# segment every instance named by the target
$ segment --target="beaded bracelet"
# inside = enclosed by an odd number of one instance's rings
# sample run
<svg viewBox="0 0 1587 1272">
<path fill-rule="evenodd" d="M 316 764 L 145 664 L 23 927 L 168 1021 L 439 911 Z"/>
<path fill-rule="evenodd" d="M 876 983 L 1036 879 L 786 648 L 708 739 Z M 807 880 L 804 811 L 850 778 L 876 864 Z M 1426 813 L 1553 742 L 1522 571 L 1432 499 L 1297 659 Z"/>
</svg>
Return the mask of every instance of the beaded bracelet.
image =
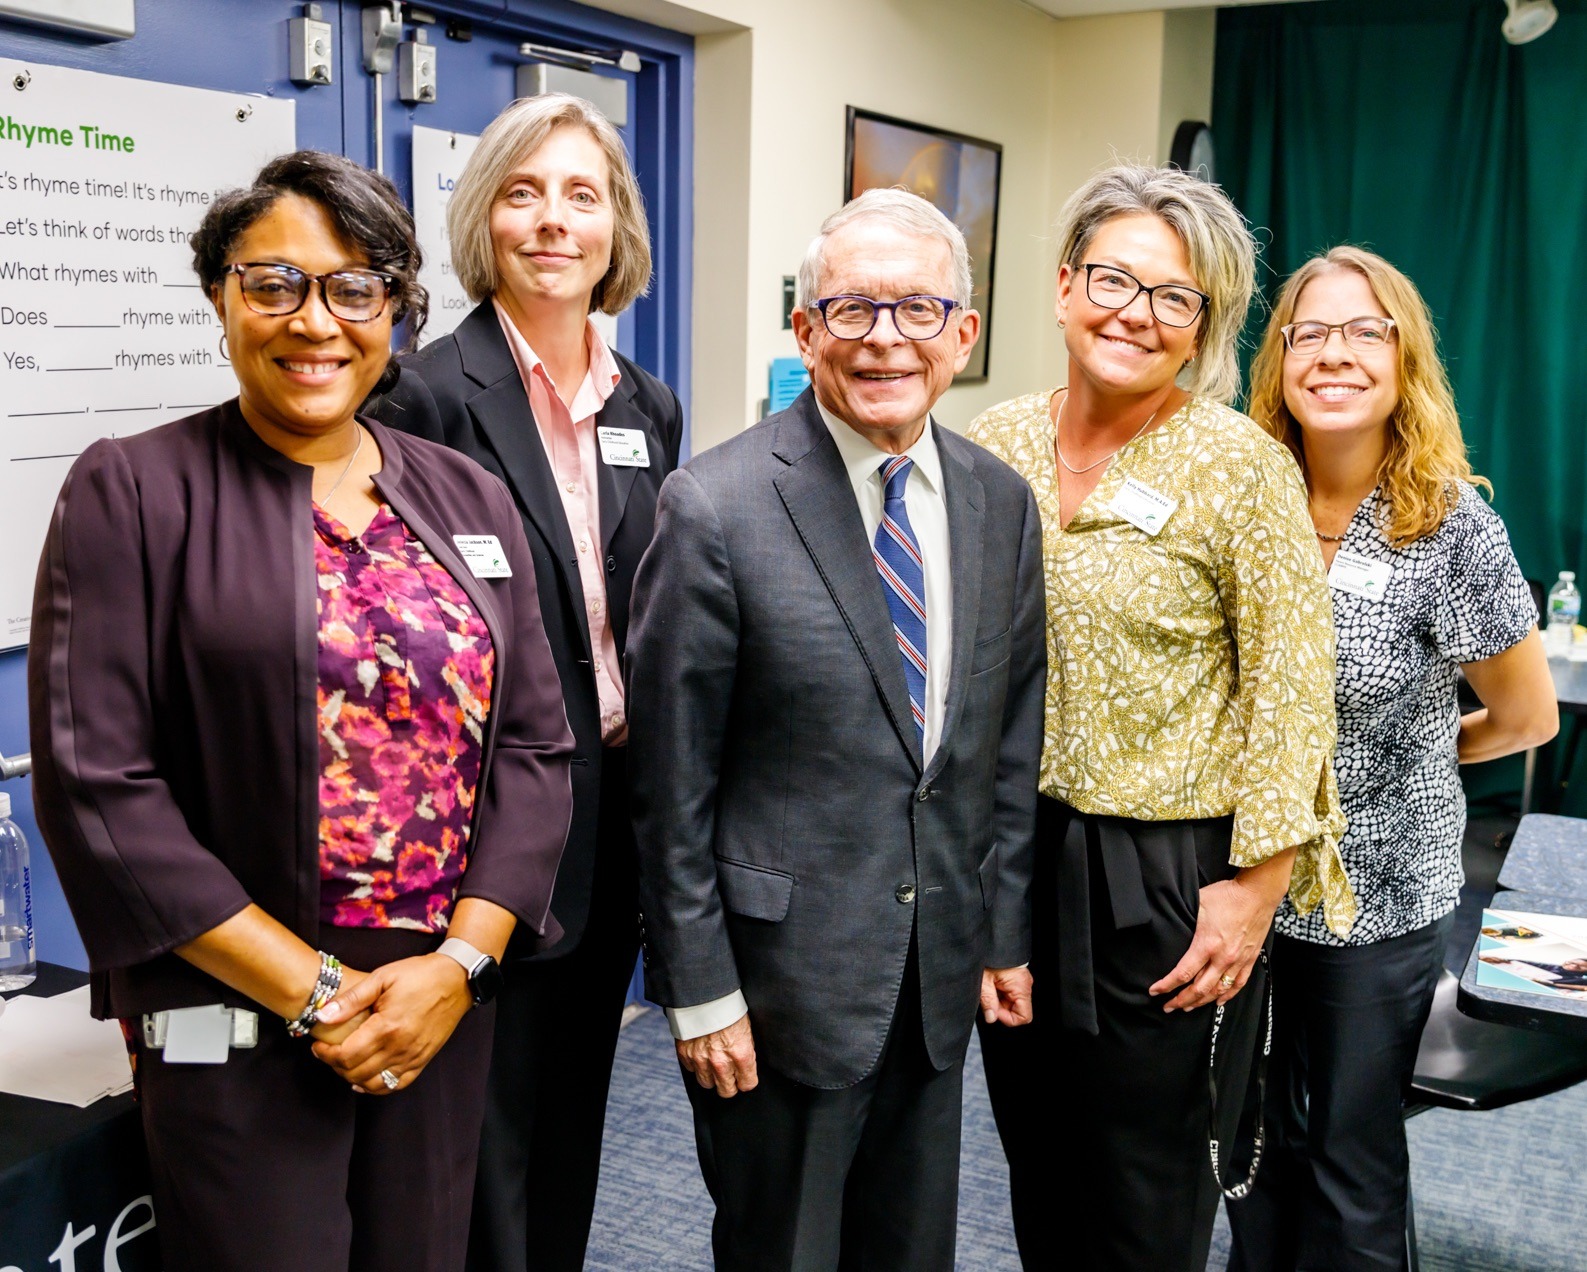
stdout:
<svg viewBox="0 0 1587 1272">
<path fill-rule="evenodd" d="M 286 1021 L 286 1027 L 290 1036 L 297 1037 L 307 1036 L 318 1021 L 320 1013 L 338 993 L 342 979 L 342 964 L 335 956 L 321 951 L 319 972 L 308 1003 L 296 1019 Z"/>
</svg>

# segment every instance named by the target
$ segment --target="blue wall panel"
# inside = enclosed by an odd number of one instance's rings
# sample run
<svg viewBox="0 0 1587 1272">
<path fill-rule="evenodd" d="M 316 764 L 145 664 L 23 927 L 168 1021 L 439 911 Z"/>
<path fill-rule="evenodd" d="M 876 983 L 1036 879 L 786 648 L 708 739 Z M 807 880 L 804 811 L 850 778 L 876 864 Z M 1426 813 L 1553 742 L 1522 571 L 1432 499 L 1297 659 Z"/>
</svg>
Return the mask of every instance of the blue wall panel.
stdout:
<svg viewBox="0 0 1587 1272">
<path fill-rule="evenodd" d="M 514 95 L 517 43 L 528 39 L 575 48 L 624 47 L 639 51 L 644 66 L 629 78 L 632 123 L 627 134 L 647 201 L 656 251 L 657 282 L 620 326 L 620 345 L 646 367 L 673 385 L 689 408 L 689 330 L 692 247 L 692 41 L 689 37 L 562 0 L 446 0 L 421 6 L 444 20 L 429 30 L 438 51 L 438 102 L 414 107 L 397 102 L 395 74 L 383 80 L 386 171 L 411 196 L 410 140 L 413 124 L 478 133 Z M 301 5 L 270 0 L 139 0 L 135 38 L 105 42 L 55 34 L 0 18 L 0 56 L 228 92 L 253 93 L 294 100 L 299 145 L 344 153 L 361 162 L 373 163 L 372 83 L 361 67 L 361 4 L 331 0 L 322 6 L 338 32 L 334 85 L 301 88 L 288 81 L 287 19 L 301 13 Z M 4 783 L 33 851 L 39 957 L 83 969 L 87 960 L 34 821 L 29 780 Z M 9 755 L 28 749 L 24 652 L 0 653 L 0 752 Z M 447 15 L 468 18 L 475 27 L 469 44 L 447 39 L 444 28 Z"/>
</svg>

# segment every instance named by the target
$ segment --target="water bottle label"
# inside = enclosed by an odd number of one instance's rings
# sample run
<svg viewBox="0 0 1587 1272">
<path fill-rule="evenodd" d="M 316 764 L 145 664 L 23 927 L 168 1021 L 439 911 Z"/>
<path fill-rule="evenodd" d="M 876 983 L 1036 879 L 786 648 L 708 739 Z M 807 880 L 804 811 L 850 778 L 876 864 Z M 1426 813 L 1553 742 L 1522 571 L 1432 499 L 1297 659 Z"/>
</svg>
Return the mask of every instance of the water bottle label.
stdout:
<svg viewBox="0 0 1587 1272">
<path fill-rule="evenodd" d="M 24 926 L 26 949 L 31 952 L 35 947 L 34 931 L 31 901 L 30 869 L 24 865 L 22 873 L 24 912 Z"/>
</svg>

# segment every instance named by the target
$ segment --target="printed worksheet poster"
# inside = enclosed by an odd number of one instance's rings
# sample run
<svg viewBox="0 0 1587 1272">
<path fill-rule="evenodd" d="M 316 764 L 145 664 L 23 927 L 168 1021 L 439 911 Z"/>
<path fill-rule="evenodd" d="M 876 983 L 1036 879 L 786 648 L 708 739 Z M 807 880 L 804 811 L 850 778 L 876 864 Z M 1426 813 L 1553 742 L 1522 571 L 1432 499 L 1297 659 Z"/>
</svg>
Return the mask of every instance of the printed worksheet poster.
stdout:
<svg viewBox="0 0 1587 1272">
<path fill-rule="evenodd" d="M 55 499 L 74 458 L 96 439 L 136 433 L 235 396 L 237 386 L 220 346 L 218 322 L 194 275 L 189 240 L 218 192 L 248 184 L 265 161 L 295 147 L 295 110 L 292 101 L 198 89 L 0 58 L 0 438 L 0 527 L 7 549 L 0 557 L 0 647 L 26 644 L 35 572 Z"/>
</svg>

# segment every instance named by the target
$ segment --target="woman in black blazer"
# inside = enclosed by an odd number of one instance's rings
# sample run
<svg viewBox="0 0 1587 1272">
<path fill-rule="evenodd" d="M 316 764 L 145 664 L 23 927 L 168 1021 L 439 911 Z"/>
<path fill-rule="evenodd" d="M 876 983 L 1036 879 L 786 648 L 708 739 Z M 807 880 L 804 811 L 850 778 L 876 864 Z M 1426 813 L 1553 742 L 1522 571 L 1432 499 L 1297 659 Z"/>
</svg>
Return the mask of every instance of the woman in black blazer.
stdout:
<svg viewBox="0 0 1587 1272">
<path fill-rule="evenodd" d="M 598 311 L 616 315 L 647 289 L 652 266 L 643 203 L 618 133 L 588 102 L 550 93 L 513 103 L 485 130 L 449 201 L 448 226 L 455 271 L 477 306 L 454 332 L 408 358 L 377 415 L 392 427 L 451 446 L 503 478 L 515 496 L 535 561 L 541 607 L 575 741 L 573 819 L 552 902 L 566 936 L 545 953 L 508 950 L 470 1240 L 470 1267 L 496 1272 L 582 1268 L 596 1191 L 607 1094 L 625 994 L 639 948 L 637 873 L 628 802 L 622 671 L 633 574 L 650 540 L 659 485 L 677 465 L 684 422 L 675 392 L 603 343 L 589 316 Z"/>
</svg>

